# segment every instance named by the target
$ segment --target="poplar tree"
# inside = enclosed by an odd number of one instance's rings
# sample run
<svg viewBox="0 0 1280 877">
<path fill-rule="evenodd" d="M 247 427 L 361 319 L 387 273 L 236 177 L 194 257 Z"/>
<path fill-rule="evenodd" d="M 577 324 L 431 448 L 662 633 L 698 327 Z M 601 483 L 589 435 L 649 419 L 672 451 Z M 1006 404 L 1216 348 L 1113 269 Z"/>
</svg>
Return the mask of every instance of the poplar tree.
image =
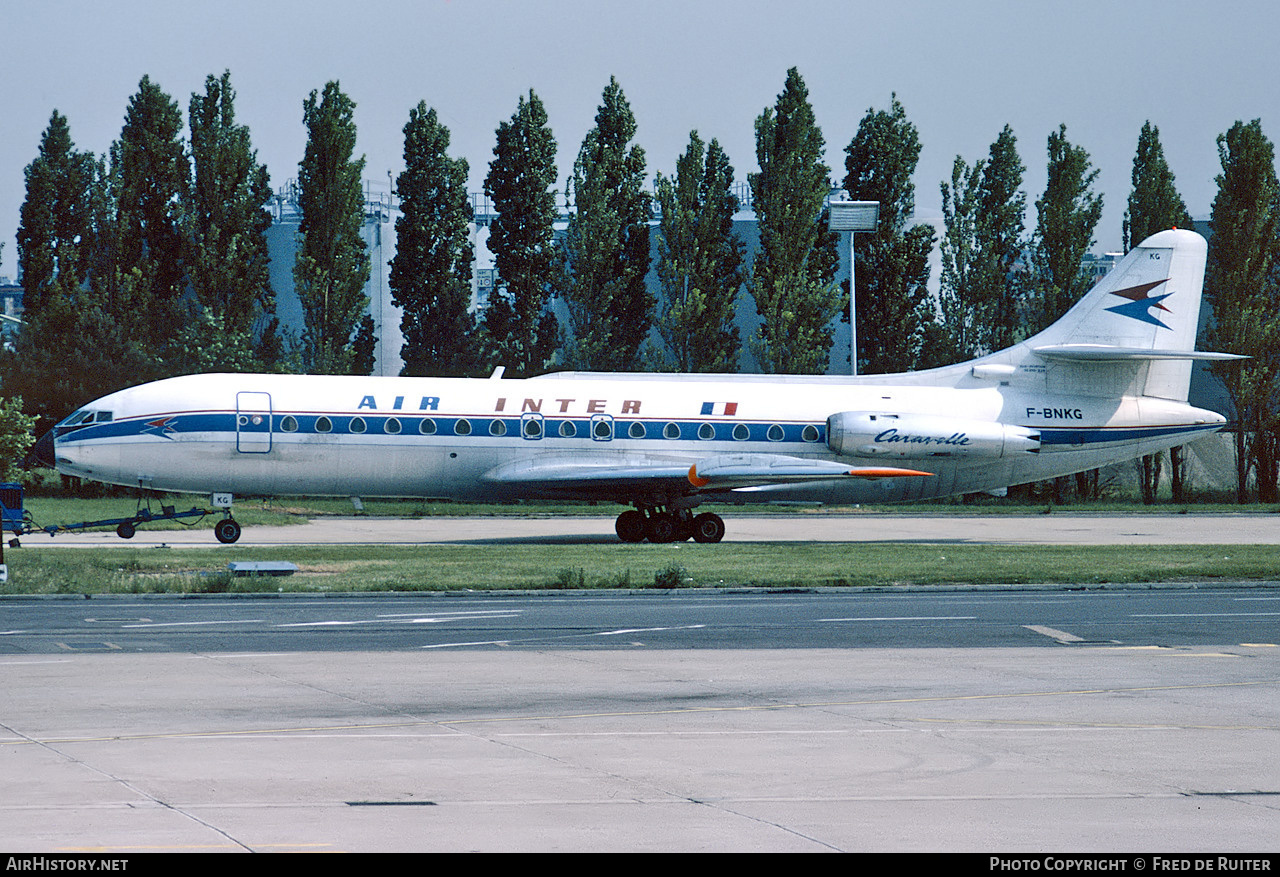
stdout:
<svg viewBox="0 0 1280 877">
<path fill-rule="evenodd" d="M 548 306 L 561 258 L 555 241 L 554 224 L 557 217 L 555 184 L 557 144 L 547 123 L 547 114 L 540 99 L 531 89 L 527 99 L 522 96 L 510 121 L 499 124 L 493 158 L 483 185 L 497 215 L 489 227 L 488 247 L 494 256 L 497 279 L 483 317 L 482 336 L 488 366 L 504 365 L 514 378 L 539 374 L 552 359 L 558 340 L 558 322 Z"/>
<path fill-rule="evenodd" d="M 1031 258 L 1039 305 L 1038 329 L 1053 323 L 1088 290 L 1090 279 L 1082 269 L 1082 259 L 1093 241 L 1093 233 L 1103 208 L 1103 198 L 1091 191 L 1099 170 L 1092 168 L 1088 151 L 1066 140 L 1066 125 L 1062 125 L 1048 137 L 1048 177 L 1045 192 L 1036 202 L 1038 219 L 1033 241 Z"/>
<path fill-rule="evenodd" d="M 1024 291 L 1021 273 L 1015 270 L 1016 263 L 1023 257 L 1026 207 L 1026 194 L 1022 189 L 1024 168 L 1017 151 L 1016 138 L 1010 126 L 1006 124 L 990 148 L 983 174 L 978 207 L 977 237 L 981 254 L 976 266 L 975 291 L 984 313 L 981 349 L 986 353 L 1010 347 L 1022 339 Z"/>
<path fill-rule="evenodd" d="M 363 290 L 370 275 L 370 260 L 361 233 L 364 211 L 361 184 L 365 158 L 353 159 L 356 137 L 353 101 L 341 91 L 338 81 L 326 83 L 322 95 L 313 90 L 304 104 L 303 120 L 309 135 L 304 157 L 299 167 L 300 243 L 294 268 L 295 285 L 304 311 L 303 358 L 308 373 L 347 374 L 354 366 L 353 334 L 368 302 Z"/>
<path fill-rule="evenodd" d="M 182 116 L 177 103 L 146 75 L 130 101 L 120 139 L 112 148 L 111 199 L 115 207 L 114 232 L 117 274 L 106 280 L 112 291 L 112 312 L 123 321 L 145 321 L 137 335 L 159 350 L 169 343 L 187 315 L 180 300 L 185 285 L 184 247 L 180 225 L 181 203 L 189 183 L 189 163 L 182 139 Z"/>
<path fill-rule="evenodd" d="M 960 155 L 955 157 L 950 183 L 944 182 L 940 184 L 945 231 L 940 242 L 942 264 L 939 297 L 941 323 L 938 339 L 941 349 L 935 353 L 930 364 L 945 364 L 974 358 L 981 348 L 982 314 L 977 281 L 980 254 L 977 233 L 980 188 L 985 162 L 979 159 L 971 168 Z"/>
<path fill-rule="evenodd" d="M 903 106 L 893 94 L 889 110 L 868 110 L 846 152 L 845 188 L 855 199 L 880 201 L 879 220 L 875 232 L 856 235 L 858 341 L 861 373 L 897 372 L 915 368 L 919 362 L 923 341 L 935 320 L 927 285 L 929 272 L 928 259 L 934 241 L 933 229 L 926 225 L 907 226 L 914 212 L 914 187 L 912 179 L 921 148 L 916 127 L 907 120 Z"/>
<path fill-rule="evenodd" d="M 86 279 L 92 227 L 90 194 L 94 179 L 95 163 L 92 154 L 77 152 L 71 138 L 68 120 L 55 110 L 42 137 L 37 157 L 25 168 L 26 196 L 20 210 L 20 224 L 17 235 L 18 268 L 24 289 L 24 311 L 29 318 L 40 312 L 53 284 L 61 277 L 67 289 L 76 289 Z"/>
<path fill-rule="evenodd" d="M 148 258 L 128 266 L 122 257 L 124 241 L 118 216 L 122 142 L 112 145 L 114 173 L 108 173 L 106 161 L 73 150 L 66 120 L 55 112 L 41 146 L 41 153 L 28 169 L 28 196 L 22 211 L 23 226 L 19 233 L 19 256 L 27 302 L 23 329 L 4 358 L 4 395 L 24 397 L 27 409 L 46 429 L 85 401 L 161 375 L 159 355 L 175 329 L 172 309 L 157 306 L 154 291 L 158 263 Z M 135 139 L 145 140 L 137 125 L 131 132 Z"/>
<path fill-rule="evenodd" d="M 449 130 L 438 121 L 437 112 L 421 102 L 411 112 L 403 130 L 405 170 L 398 176 L 396 186 L 402 213 L 396 222 L 397 248 L 389 270 L 393 302 L 402 309 L 404 343 L 401 353 L 404 364 L 402 376 L 464 376 L 476 369 L 475 322 L 469 311 L 474 251 L 469 232 L 473 214 L 466 188 L 468 165 L 464 159 L 448 157 Z"/>
<path fill-rule="evenodd" d="M 1177 191 L 1174 177 L 1164 156 L 1158 128 L 1147 121 L 1141 128 L 1132 171 L 1132 188 L 1123 222 L 1123 247 L 1126 252 L 1153 234 L 1174 227 L 1190 228 L 1191 218 L 1183 200 Z"/>
<path fill-rule="evenodd" d="M 269 259 L 266 236 L 273 220 L 266 206 L 272 196 L 267 169 L 258 162 L 247 126 L 235 124 L 235 94 L 227 70 L 218 78 L 207 76 L 204 94 L 193 93 L 189 105 L 190 146 L 193 176 L 183 213 L 188 275 L 192 289 L 201 305 L 222 325 L 223 330 L 247 338 L 253 329 L 263 330 L 275 309 L 268 269 Z"/>
<path fill-rule="evenodd" d="M 1164 157 L 1158 129 L 1147 120 L 1140 131 L 1132 172 L 1132 187 L 1123 223 L 1123 247 L 1126 252 L 1156 232 L 1175 227 L 1190 227 L 1191 220 L 1185 204 L 1176 189 L 1173 175 Z M 1144 502 L 1151 505 L 1155 502 L 1161 470 L 1162 454 L 1152 454 L 1141 457 L 1141 483 Z M 1169 448 L 1172 477 L 1173 502 L 1183 502 L 1183 464 L 1180 446 Z"/>
<path fill-rule="evenodd" d="M 686 153 L 678 160 L 674 178 L 657 175 L 657 200 L 661 209 L 658 273 L 664 294 L 664 308 L 658 319 L 658 329 L 674 357 L 677 372 L 736 372 L 740 342 L 735 320 L 735 300 L 743 279 L 744 245 L 733 235 L 733 217 L 738 208 L 738 198 L 732 193 L 733 169 L 716 139 L 707 146 L 693 130 Z"/>
<path fill-rule="evenodd" d="M 1021 191 L 1023 167 L 1016 151 L 1016 138 L 1007 124 L 990 148 L 988 156 L 970 167 L 958 155 L 954 164 L 951 184 L 941 183 L 945 230 L 941 244 L 942 266 L 940 301 L 946 350 L 952 362 L 971 358 L 1016 344 L 1021 320 L 1021 282 L 1013 267 L 1022 254 L 1026 194 Z"/>
<path fill-rule="evenodd" d="M 1038 316 L 1034 331 L 1044 328 L 1062 316 L 1089 288 L 1090 278 L 1082 269 L 1082 260 L 1093 240 L 1093 232 L 1102 212 L 1103 198 L 1090 190 L 1099 172 L 1091 167 L 1088 152 L 1066 140 L 1066 126 L 1062 125 L 1047 138 L 1048 176 L 1044 194 L 1036 203 L 1038 218 L 1031 249 L 1031 261 Z M 1098 469 L 1075 474 L 1076 495 L 1085 496 L 1097 494 Z M 1054 501 L 1064 501 L 1069 481 L 1065 478 L 1055 478 L 1053 483 Z"/>
<path fill-rule="evenodd" d="M 759 247 L 752 265 L 749 287 L 762 322 L 750 345 L 761 369 L 765 372 L 819 374 L 827 370 L 833 338 L 832 321 L 844 310 L 847 300 L 834 280 L 836 263 L 835 236 L 830 230 L 823 203 L 830 190 L 829 169 L 822 161 L 825 142 L 808 99 L 808 90 L 796 68 L 791 68 L 774 107 L 765 109 L 755 122 L 757 161 L 761 171 L 749 175 L 753 206 L 758 219 Z"/>
<path fill-rule="evenodd" d="M 1259 118 L 1248 123 L 1238 122 L 1217 138 L 1222 173 L 1217 176 L 1218 192 L 1213 203 L 1204 292 L 1214 310 L 1209 339 L 1213 349 L 1247 355 L 1250 359 L 1233 363 L 1214 363 L 1212 367 L 1222 379 L 1234 403 L 1238 502 L 1249 501 L 1248 480 L 1252 469 L 1262 502 L 1277 502 L 1277 380 L 1280 375 L 1280 235 L 1280 184 L 1277 180 L 1273 143 L 1263 134 Z"/>
<path fill-rule="evenodd" d="M 567 269 L 561 291 L 569 310 L 574 337 L 570 353 L 573 364 L 586 369 L 625 371 L 639 368 L 639 352 L 651 326 L 654 301 L 644 282 L 649 266 L 649 194 L 644 191 L 645 155 L 640 147 L 630 143 L 637 129 L 634 116 L 619 84 L 613 77 L 603 93 L 594 128 L 585 137 L 574 166 L 571 184 L 574 206 L 563 241 Z"/>
</svg>

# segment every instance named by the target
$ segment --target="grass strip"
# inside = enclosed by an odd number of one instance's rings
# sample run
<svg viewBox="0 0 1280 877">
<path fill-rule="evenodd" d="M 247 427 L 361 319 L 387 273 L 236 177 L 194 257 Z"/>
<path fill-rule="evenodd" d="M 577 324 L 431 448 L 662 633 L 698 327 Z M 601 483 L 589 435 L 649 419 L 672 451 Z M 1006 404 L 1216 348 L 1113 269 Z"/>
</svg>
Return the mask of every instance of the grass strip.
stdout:
<svg viewBox="0 0 1280 877">
<path fill-rule="evenodd" d="M 450 591 L 577 588 L 877 586 L 1052 583 L 1084 586 L 1120 582 L 1145 583 L 1188 581 L 1280 580 L 1280 553 L 1271 545 L 1177 546 L 1025 546 L 875 543 L 741 543 L 714 545 L 684 543 L 663 545 L 339 546 L 168 548 L 115 548 L 67 550 L 11 549 L 5 553 L 10 575 L 0 594 L 77 594 L 298 592 L 303 593 Z M 225 566 L 232 560 L 284 560 L 299 565 L 299 573 L 288 577 L 231 577 Z"/>
</svg>

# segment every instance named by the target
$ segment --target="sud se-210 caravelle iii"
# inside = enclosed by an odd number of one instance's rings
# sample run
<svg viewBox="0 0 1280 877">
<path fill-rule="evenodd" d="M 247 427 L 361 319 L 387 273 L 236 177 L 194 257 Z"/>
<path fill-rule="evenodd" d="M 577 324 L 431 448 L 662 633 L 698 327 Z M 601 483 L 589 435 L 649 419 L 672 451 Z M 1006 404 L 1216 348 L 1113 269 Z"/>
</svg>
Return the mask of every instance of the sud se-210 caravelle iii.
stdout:
<svg viewBox="0 0 1280 877">
<path fill-rule="evenodd" d="M 1187 405 L 1192 360 L 1238 357 L 1194 351 L 1206 254 L 1205 240 L 1189 230 L 1169 230 L 1146 239 L 1054 325 L 1020 344 L 970 362 L 914 373 L 850 377 L 559 373 L 526 379 L 470 379 L 221 374 L 182 376 L 126 389 L 96 400 L 57 425 L 37 451 L 66 475 L 153 490 L 221 495 L 225 514 L 214 532 L 225 543 L 240 537 L 227 495 L 383 496 L 495 500 L 534 498 L 614 501 L 634 507 L 617 516 L 616 532 L 624 542 L 720 541 L 726 526 L 717 514 L 693 512 L 703 501 L 864 503 L 907 501 L 1001 488 L 1116 463 L 1184 443 L 1222 428 L 1223 416 Z"/>
</svg>

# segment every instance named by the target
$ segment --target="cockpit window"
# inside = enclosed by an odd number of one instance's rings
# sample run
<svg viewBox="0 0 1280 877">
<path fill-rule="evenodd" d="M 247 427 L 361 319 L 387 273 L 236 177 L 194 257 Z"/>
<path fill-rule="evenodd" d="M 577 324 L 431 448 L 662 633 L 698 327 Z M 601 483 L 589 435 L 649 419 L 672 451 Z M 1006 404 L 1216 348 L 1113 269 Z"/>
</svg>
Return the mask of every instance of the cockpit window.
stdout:
<svg viewBox="0 0 1280 877">
<path fill-rule="evenodd" d="M 90 409 L 82 409 L 75 412 L 62 423 L 66 426 L 85 425 L 93 423 L 103 423 L 112 421 L 113 417 L 113 412 L 109 411 L 97 411 Z"/>
</svg>

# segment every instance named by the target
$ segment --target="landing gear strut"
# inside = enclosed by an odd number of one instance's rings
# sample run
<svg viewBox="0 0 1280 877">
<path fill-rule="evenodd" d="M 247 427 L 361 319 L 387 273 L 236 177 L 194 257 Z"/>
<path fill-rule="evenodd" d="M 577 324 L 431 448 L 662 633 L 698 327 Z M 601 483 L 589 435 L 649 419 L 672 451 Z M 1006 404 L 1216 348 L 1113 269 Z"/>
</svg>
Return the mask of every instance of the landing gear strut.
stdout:
<svg viewBox="0 0 1280 877">
<path fill-rule="evenodd" d="M 619 515 L 615 523 L 615 530 L 619 538 L 625 543 L 639 543 L 646 539 L 651 543 L 666 543 L 691 539 L 701 543 L 713 543 L 721 541 L 725 532 L 724 521 L 715 513 L 704 513 L 694 517 L 689 509 L 668 510 L 651 507 L 642 507 L 624 512 Z"/>
<path fill-rule="evenodd" d="M 216 523 L 214 529 L 216 539 L 221 543 L 226 544 L 235 543 L 241 536 L 241 526 L 233 519 L 232 514 L 233 495 L 229 493 L 212 493 L 211 498 L 211 505 L 216 509 L 221 509 L 225 517 Z"/>
</svg>

